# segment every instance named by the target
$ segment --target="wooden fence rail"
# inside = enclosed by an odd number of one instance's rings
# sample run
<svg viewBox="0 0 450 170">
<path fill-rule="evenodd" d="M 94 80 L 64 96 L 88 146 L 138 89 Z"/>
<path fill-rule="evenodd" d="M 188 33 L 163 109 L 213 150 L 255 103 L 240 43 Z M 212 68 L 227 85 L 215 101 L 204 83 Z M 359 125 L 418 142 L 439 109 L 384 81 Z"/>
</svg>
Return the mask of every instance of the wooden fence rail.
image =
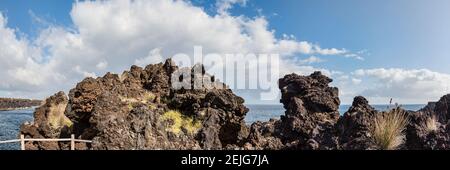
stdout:
<svg viewBox="0 0 450 170">
<path fill-rule="evenodd" d="M 50 142 L 54 141 L 59 142 L 68 142 L 70 141 L 71 150 L 75 150 L 75 142 L 82 142 L 87 143 L 91 143 L 93 142 L 89 140 L 75 139 L 75 135 L 73 134 L 72 133 L 71 138 L 52 139 L 32 139 L 30 138 L 26 139 L 22 133 L 20 136 L 20 139 L 8 140 L 4 141 L 0 141 L 0 144 L 20 142 L 21 146 L 21 150 L 25 150 L 25 142 L 28 141 L 45 142 Z"/>
</svg>

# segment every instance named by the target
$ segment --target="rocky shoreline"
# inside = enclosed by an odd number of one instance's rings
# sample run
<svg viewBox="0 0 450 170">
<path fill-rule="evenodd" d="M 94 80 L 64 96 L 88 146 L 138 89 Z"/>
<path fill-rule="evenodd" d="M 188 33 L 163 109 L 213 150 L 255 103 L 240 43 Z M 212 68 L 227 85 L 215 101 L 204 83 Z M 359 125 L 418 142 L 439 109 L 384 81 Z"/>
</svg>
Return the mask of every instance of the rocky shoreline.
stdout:
<svg viewBox="0 0 450 170">
<path fill-rule="evenodd" d="M 40 106 L 42 103 L 42 101 L 38 100 L 22 99 L 4 98 L 0 98 L 0 111 L 8 111 L 13 110 L 28 109 L 33 107 Z"/>
<path fill-rule="evenodd" d="M 418 112 L 406 111 L 398 107 L 393 107 L 390 111 L 378 112 L 361 96 L 355 97 L 352 105 L 344 115 L 340 116 L 338 110 L 340 104 L 338 88 L 328 86 L 333 80 L 317 72 L 305 77 L 290 73 L 279 80 L 279 85 L 282 95 L 281 102 L 286 110 L 280 118 L 264 122 L 255 122 L 249 126 L 245 124 L 244 119 L 248 109 L 243 105 L 244 99 L 236 95 L 222 83 L 215 80 L 213 76 L 207 74 L 202 65 L 196 65 L 191 68 L 179 68 L 169 59 L 164 63 L 149 65 L 144 68 L 134 66 L 120 75 L 108 73 L 102 77 L 85 79 L 69 92 L 68 97 L 62 91 L 49 98 L 34 113 L 35 122 L 22 124 L 20 132 L 28 138 L 56 138 L 69 137 L 72 133 L 79 139 L 93 140 L 92 144 L 77 143 L 76 149 L 85 150 L 134 150 L 138 149 L 203 150 L 367 150 L 386 149 L 393 150 L 450 149 L 450 95 L 443 96 L 438 102 L 431 103 Z M 46 150 L 68 150 L 69 144 L 61 142 L 26 142 L 27 149 Z M 175 90 L 170 87 L 173 80 L 187 81 L 193 86 L 199 82 L 203 82 L 201 89 L 191 90 L 185 89 Z M 191 73 L 192 77 L 170 77 L 175 72 Z"/>
</svg>

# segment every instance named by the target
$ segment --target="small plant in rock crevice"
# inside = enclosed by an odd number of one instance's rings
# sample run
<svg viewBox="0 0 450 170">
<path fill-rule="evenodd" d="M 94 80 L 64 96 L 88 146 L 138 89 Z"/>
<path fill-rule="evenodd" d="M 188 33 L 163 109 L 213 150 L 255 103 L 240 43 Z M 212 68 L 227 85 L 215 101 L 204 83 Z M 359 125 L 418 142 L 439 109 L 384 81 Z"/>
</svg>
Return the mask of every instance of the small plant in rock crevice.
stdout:
<svg viewBox="0 0 450 170">
<path fill-rule="evenodd" d="M 163 121 L 170 121 L 170 125 L 166 127 L 166 131 L 168 131 L 178 135 L 183 131 L 183 129 L 189 134 L 194 134 L 200 129 L 202 125 L 200 120 L 197 120 L 191 117 L 186 116 L 182 114 L 178 111 L 172 110 L 170 110 L 161 115 L 160 120 Z"/>
</svg>

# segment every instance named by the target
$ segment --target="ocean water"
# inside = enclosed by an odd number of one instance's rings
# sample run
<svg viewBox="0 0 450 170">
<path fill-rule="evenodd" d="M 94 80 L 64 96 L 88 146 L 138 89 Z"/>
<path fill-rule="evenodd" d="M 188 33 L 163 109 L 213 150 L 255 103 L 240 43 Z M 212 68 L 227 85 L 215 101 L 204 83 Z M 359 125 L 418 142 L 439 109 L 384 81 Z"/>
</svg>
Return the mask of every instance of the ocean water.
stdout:
<svg viewBox="0 0 450 170">
<path fill-rule="evenodd" d="M 33 119 L 33 113 L 34 109 L 28 109 L 26 110 L 0 111 L 0 141 L 8 140 L 13 139 L 17 139 L 19 130 L 21 124 L 27 121 L 31 122 Z M 282 105 L 246 105 L 250 110 L 245 119 L 246 123 L 250 124 L 256 121 L 267 121 L 273 118 L 279 119 L 280 115 L 283 115 L 285 110 Z M 0 150 L 15 150 L 19 149 L 19 143 L 10 143 L 8 144 L 0 144 Z M 411 110 L 415 111 L 421 109 L 426 105 L 404 105 L 403 108 L 407 110 Z M 346 112 L 351 105 L 341 105 L 338 111 L 342 114 Z M 376 109 L 382 111 L 387 109 L 387 105 L 372 105 Z"/>
<path fill-rule="evenodd" d="M 0 112 L 0 141 L 15 139 L 17 139 L 19 130 L 21 124 L 27 121 L 31 122 L 33 119 L 33 115 L 34 109 L 27 109 L 25 110 L 1 111 Z M 19 143 L 10 143 L 6 144 L 0 144 L 0 150 L 12 150 L 19 149 Z"/>
<path fill-rule="evenodd" d="M 247 124 L 250 124 L 257 121 L 267 121 L 273 118 L 279 119 L 280 115 L 284 115 L 285 110 L 282 105 L 245 105 L 250 109 L 246 116 L 245 120 Z M 402 105 L 401 107 L 406 110 L 416 111 L 421 109 L 421 108 L 425 107 L 425 104 L 411 104 L 409 105 Z M 339 109 L 340 115 L 344 114 L 348 110 L 351 105 L 341 105 Z M 384 111 L 388 109 L 388 105 L 372 105 L 376 110 L 380 111 Z"/>
</svg>

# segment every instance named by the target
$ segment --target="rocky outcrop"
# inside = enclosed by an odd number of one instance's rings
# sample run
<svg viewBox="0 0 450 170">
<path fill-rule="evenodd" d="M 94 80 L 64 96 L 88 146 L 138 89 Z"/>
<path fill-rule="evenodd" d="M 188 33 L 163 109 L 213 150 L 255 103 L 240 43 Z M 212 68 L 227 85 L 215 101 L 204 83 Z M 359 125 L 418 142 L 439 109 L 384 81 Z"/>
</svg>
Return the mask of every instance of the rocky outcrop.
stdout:
<svg viewBox="0 0 450 170">
<path fill-rule="evenodd" d="M 338 142 L 335 129 L 334 127 L 339 118 L 339 114 L 338 110 L 340 103 L 338 96 L 338 89 L 334 87 L 330 87 L 327 85 L 333 81 L 319 72 L 315 72 L 309 76 L 302 76 L 294 74 L 287 75 L 283 78 L 279 80 L 279 87 L 282 93 L 281 102 L 286 110 L 285 115 L 281 116 L 281 119 L 277 121 L 272 121 L 264 123 L 258 122 L 252 126 L 249 138 L 250 143 L 257 149 L 324 149 L 338 149 Z"/>
<path fill-rule="evenodd" d="M 270 121 L 266 122 L 262 122 L 258 121 L 252 124 L 250 130 L 250 131 L 247 142 L 244 146 L 245 149 L 252 150 L 277 150 L 286 149 L 286 142 L 283 141 L 283 134 L 282 132 L 283 128 L 282 123 L 280 120 L 272 119 Z"/>
<path fill-rule="evenodd" d="M 46 99 L 44 104 L 36 109 L 34 113 L 34 117 L 35 119 L 33 123 L 26 123 L 21 126 L 21 133 L 27 138 L 66 138 L 70 137 L 70 130 L 73 126 L 73 122 L 67 118 L 64 114 L 64 112 L 68 103 L 68 100 L 66 96 L 63 92 L 60 92 Z M 52 149 L 52 150 L 68 148 L 67 146 L 62 143 L 54 142 L 26 142 L 26 149 Z"/>
<path fill-rule="evenodd" d="M 94 141 L 89 145 L 79 143 L 76 149 L 211 149 L 238 148 L 244 144 L 248 134 L 248 128 L 245 124 L 244 118 L 248 110 L 243 104 L 244 100 L 236 95 L 222 83 L 216 81 L 214 77 L 205 73 L 202 65 L 196 65 L 191 68 L 179 68 L 169 59 L 164 63 L 149 65 L 144 68 L 133 66 L 127 71 L 120 75 L 108 73 L 104 77 L 95 78 L 87 78 L 78 84 L 74 89 L 70 90 L 68 100 L 61 92 L 46 100 L 46 104 L 36 110 L 34 123 L 23 125 L 20 131 L 29 137 L 38 138 L 45 138 L 75 134 L 76 138 Z M 60 124 L 54 129 L 51 125 L 49 115 L 55 115 L 66 116 L 70 126 L 64 126 Z M 28 145 L 37 145 L 33 149 L 65 149 L 60 145 L 54 145 L 50 146 L 32 143 Z M 188 85 L 181 88 L 172 88 L 172 81 L 187 82 Z M 60 109 L 64 104 L 64 109 Z"/>
<path fill-rule="evenodd" d="M 0 98 L 0 111 L 8 110 L 12 110 L 24 108 L 28 108 L 41 105 L 42 103 L 42 101 L 38 100 L 22 99 L 4 98 Z"/>
<path fill-rule="evenodd" d="M 407 128 L 406 143 L 408 149 L 415 150 L 421 150 L 425 149 L 430 150 L 450 150 L 450 109 L 450 94 L 444 96 L 437 102 L 431 102 L 425 107 L 417 112 L 413 112 L 411 115 L 410 123 Z"/>
<path fill-rule="evenodd" d="M 335 135 L 335 129 L 334 127 L 339 118 L 339 114 L 338 110 L 340 103 L 338 95 L 338 89 L 335 87 L 329 87 L 328 84 L 333 80 L 321 74 L 321 72 L 316 72 L 308 76 L 301 76 L 294 74 L 290 74 L 279 80 L 279 86 L 282 95 L 280 103 L 281 102 L 286 110 L 285 115 L 281 117 L 284 131 L 284 141 L 288 143 L 288 147 L 303 149 L 336 149 L 338 144 Z"/>
<path fill-rule="evenodd" d="M 339 142 L 342 149 L 347 150 L 360 150 L 373 148 L 373 144 L 371 138 L 370 129 L 372 125 L 374 116 L 378 113 L 369 103 L 365 98 L 361 96 L 355 97 L 351 107 L 349 109 L 338 121 L 337 126 L 339 133 Z"/>
<path fill-rule="evenodd" d="M 450 119 L 450 94 L 448 94 L 444 96 L 434 105 L 434 114 L 436 117 L 438 122 L 442 123 L 443 124 L 447 124 L 449 119 Z"/>
<path fill-rule="evenodd" d="M 267 149 L 271 150 L 288 149 L 301 149 L 324 150 L 330 149 L 349 150 L 374 150 L 383 148 L 379 142 L 388 142 L 383 140 L 393 140 L 389 142 L 399 142 L 402 143 L 389 144 L 390 149 L 449 149 L 449 142 L 450 126 L 447 126 L 448 122 L 449 95 L 445 96 L 438 102 L 432 102 L 423 109 L 417 112 L 411 111 L 406 111 L 397 107 L 391 111 L 387 111 L 379 112 L 369 105 L 368 100 L 361 96 L 355 97 L 351 107 L 341 117 L 337 112 L 339 104 L 338 93 L 337 89 L 327 86 L 332 80 L 317 72 L 309 76 L 301 76 L 293 74 L 288 75 L 279 80 L 279 84 L 282 94 L 281 102 L 283 103 L 286 110 L 285 115 L 281 116 L 280 120 L 271 120 L 267 122 L 257 122 L 251 125 L 248 143 L 244 145 L 244 149 Z M 381 128 L 403 128 L 398 132 L 385 131 L 386 135 L 397 135 L 395 136 L 381 136 L 375 137 L 374 130 L 375 119 L 385 117 L 396 112 L 401 113 L 405 113 L 406 126 L 383 124 Z M 386 118 L 383 123 L 399 123 Z"/>
<path fill-rule="evenodd" d="M 363 96 L 355 97 L 352 105 L 347 112 L 340 116 L 338 110 L 340 103 L 337 88 L 328 86 L 333 80 L 318 72 L 305 76 L 290 73 L 279 80 L 279 88 L 281 92 L 281 102 L 286 110 L 280 119 L 272 119 L 266 122 L 256 122 L 249 126 L 245 125 L 244 118 L 248 110 L 243 104 L 245 100 L 236 95 L 224 84 L 216 80 L 214 76 L 207 74 L 203 66 L 198 64 L 188 68 L 178 68 L 170 59 L 162 63 L 149 65 L 144 68 L 134 66 L 120 75 L 108 73 L 102 77 L 85 79 L 69 92 L 68 98 L 62 91 L 48 98 L 34 113 L 35 122 L 22 124 L 20 132 L 28 138 L 68 138 L 73 133 L 77 139 L 93 140 L 92 144 L 77 143 L 76 149 L 94 150 L 175 149 L 212 149 L 283 150 L 358 150 L 383 149 L 450 149 L 450 95 L 443 96 L 438 102 L 434 102 L 417 112 L 405 112 L 401 109 L 393 110 L 401 113 L 400 117 L 390 116 L 390 112 L 380 112 L 375 110 Z M 26 142 L 26 148 L 54 150 L 70 148 L 67 142 Z M 387 118 L 379 127 L 392 129 L 384 136 L 383 132 L 374 129 L 375 119 Z M 379 147 L 383 140 L 395 140 L 396 144 L 386 143 L 386 147 Z M 398 118 L 404 118 L 400 123 L 395 121 Z M 375 140 L 374 136 L 380 137 L 380 132 L 382 137 Z M 398 123 L 392 127 L 390 123 Z"/>
</svg>

